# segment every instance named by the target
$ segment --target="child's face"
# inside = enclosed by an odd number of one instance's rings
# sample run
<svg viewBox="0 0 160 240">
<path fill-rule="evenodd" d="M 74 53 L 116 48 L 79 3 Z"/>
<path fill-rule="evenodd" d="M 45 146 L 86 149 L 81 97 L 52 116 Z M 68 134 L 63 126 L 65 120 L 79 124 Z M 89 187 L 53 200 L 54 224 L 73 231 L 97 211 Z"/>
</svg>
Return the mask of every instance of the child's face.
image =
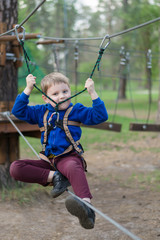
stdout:
<svg viewBox="0 0 160 240">
<path fill-rule="evenodd" d="M 57 83 L 55 84 L 54 84 L 50 87 L 49 87 L 47 91 L 47 95 L 57 103 L 58 103 L 65 100 L 66 99 L 70 97 L 71 97 L 71 91 L 69 87 L 66 83 Z M 70 104 L 71 100 L 69 100 L 59 105 L 58 108 L 60 110 L 66 110 L 64 109 L 68 108 L 69 104 Z M 54 103 L 46 97 L 43 95 L 42 97 L 45 102 L 48 103 L 49 103 L 54 107 L 57 105 Z"/>
</svg>

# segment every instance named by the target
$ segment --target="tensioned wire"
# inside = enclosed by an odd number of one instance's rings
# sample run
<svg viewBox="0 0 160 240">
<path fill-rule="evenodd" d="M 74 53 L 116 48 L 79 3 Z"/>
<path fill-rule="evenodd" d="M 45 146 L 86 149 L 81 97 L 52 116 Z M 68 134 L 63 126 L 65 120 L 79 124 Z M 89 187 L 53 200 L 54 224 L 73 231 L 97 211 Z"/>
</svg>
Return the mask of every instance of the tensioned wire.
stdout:
<svg viewBox="0 0 160 240">
<path fill-rule="evenodd" d="M 148 21 L 142 24 L 138 25 L 135 26 L 119 32 L 114 34 L 112 34 L 108 36 L 110 39 L 121 35 L 129 32 L 140 28 L 156 22 L 159 21 L 160 21 L 160 17 L 157 18 L 149 21 Z M 80 40 L 102 40 L 103 38 L 104 37 L 99 37 L 83 38 L 68 38 L 48 37 L 40 35 L 36 37 L 40 38 L 54 40 L 58 40 L 56 41 L 61 40 L 71 41 Z"/>
<path fill-rule="evenodd" d="M 127 235 L 134 240 L 141 240 L 141 239 L 122 226 L 118 223 L 105 214 L 103 213 L 92 205 L 91 205 L 87 202 L 80 198 L 76 195 L 67 189 L 66 191 L 71 195 L 76 198 L 90 208 L 100 215 L 106 220 L 108 221 L 115 226 L 120 230 L 126 234 Z M 25 137 L 16 125 L 12 120 L 10 117 L 10 113 L 9 111 L 7 112 L 3 112 L 3 113 L 1 112 L 0 114 L 7 118 L 13 126 L 22 137 L 34 153 L 39 159 L 40 159 L 39 155 L 37 153 Z"/>
</svg>

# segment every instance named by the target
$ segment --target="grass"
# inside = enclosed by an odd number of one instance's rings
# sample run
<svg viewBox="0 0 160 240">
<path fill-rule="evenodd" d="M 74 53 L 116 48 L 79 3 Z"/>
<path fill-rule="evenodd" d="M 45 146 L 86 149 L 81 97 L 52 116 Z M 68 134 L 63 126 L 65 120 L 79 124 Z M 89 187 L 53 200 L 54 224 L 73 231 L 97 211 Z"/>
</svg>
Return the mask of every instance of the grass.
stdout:
<svg viewBox="0 0 160 240">
<path fill-rule="evenodd" d="M 155 171 L 145 174 L 147 173 L 133 173 L 131 177 L 128 180 L 129 183 L 130 181 L 130 184 L 134 182 L 134 183 L 138 183 L 139 187 L 143 187 L 144 188 L 148 187 L 152 189 L 154 191 L 160 191 L 160 171 L 158 170 L 153 170 Z"/>
<path fill-rule="evenodd" d="M 0 201 L 15 201 L 19 204 L 21 205 L 26 204 L 33 202 L 36 198 L 38 198 L 40 192 L 46 192 L 47 194 L 47 190 L 43 187 L 37 184 L 31 184 L 17 183 L 17 184 L 14 188 L 8 189 L 3 188 L 0 192 Z"/>
</svg>

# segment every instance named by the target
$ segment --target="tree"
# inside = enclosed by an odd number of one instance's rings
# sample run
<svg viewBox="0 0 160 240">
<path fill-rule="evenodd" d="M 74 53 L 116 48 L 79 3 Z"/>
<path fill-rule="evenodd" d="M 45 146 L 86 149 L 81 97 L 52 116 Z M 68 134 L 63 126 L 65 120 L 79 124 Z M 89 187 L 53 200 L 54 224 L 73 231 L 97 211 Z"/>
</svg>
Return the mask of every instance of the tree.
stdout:
<svg viewBox="0 0 160 240">
<path fill-rule="evenodd" d="M 75 0 L 61 0 L 55 1 L 51 0 L 47 0 L 41 7 L 41 11 L 37 11 L 36 14 L 31 17 L 30 21 L 27 21 L 24 26 L 26 30 L 26 32 L 39 33 L 43 36 L 50 37 L 69 37 L 73 36 L 74 32 L 75 32 L 74 27 L 77 16 L 77 11 L 75 7 Z M 49 71 L 53 71 L 53 50 L 51 45 L 43 46 L 41 45 L 38 49 L 33 41 L 27 41 L 26 45 L 29 49 L 33 58 L 37 64 L 42 68 L 45 74 L 48 74 Z M 35 8 L 36 4 L 37 4 L 37 0 L 30 1 L 26 0 L 19 0 L 19 7 L 18 11 L 19 15 L 19 23 L 23 20 L 26 15 L 30 13 L 31 9 Z M 70 48 L 67 44 L 66 49 L 60 47 L 60 55 L 63 56 L 64 52 L 69 55 Z M 71 66 L 73 63 L 73 59 L 68 57 L 67 61 Z M 65 57 L 63 57 L 61 61 L 65 62 L 64 61 Z"/>
<path fill-rule="evenodd" d="M 17 95 L 17 69 L 14 64 L 13 60 L 8 60 L 6 59 L 5 63 L 0 65 L 0 112 L 9 111 L 11 111 L 14 101 Z M 15 160 L 12 158 L 17 157 L 18 159 L 18 152 L 19 154 L 18 148 L 19 144 L 18 143 L 18 134 L 2 134 L 1 132 L 0 137 L 0 155 L 1 163 L 4 162 L 3 165 L 0 165 L 0 187 L 3 186 L 7 187 L 12 181 L 9 172 L 10 161 L 11 161 Z M 6 25 L 6 30 L 9 30 L 13 28 L 13 24 L 17 24 L 17 0 L 1 0 L 0 5 L 0 22 L 3 27 Z M 8 53 L 12 53 L 12 43 L 7 41 L 6 46 L 6 52 Z M 1 28 L 1 33 L 4 29 Z"/>
</svg>

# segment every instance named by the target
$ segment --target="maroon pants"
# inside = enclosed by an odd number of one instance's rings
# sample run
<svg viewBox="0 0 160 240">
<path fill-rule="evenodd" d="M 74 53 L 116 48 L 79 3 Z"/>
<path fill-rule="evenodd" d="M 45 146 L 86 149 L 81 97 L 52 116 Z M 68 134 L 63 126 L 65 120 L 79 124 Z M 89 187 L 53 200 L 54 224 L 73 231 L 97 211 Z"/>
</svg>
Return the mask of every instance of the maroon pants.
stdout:
<svg viewBox="0 0 160 240">
<path fill-rule="evenodd" d="M 80 157 L 77 153 L 73 152 L 72 153 L 64 156 L 62 156 L 55 158 L 55 161 L 56 167 L 63 175 L 67 177 L 72 187 L 75 194 L 81 198 L 92 198 L 84 170 L 81 158 Z M 40 184 L 44 186 L 47 185 L 47 181 L 48 177 L 50 171 L 53 170 L 52 166 L 47 162 L 43 160 L 29 160 L 25 159 L 27 160 L 17 160 L 12 163 L 10 167 L 10 173 L 12 177 L 16 180 L 24 182 L 32 183 L 36 183 Z"/>
</svg>

